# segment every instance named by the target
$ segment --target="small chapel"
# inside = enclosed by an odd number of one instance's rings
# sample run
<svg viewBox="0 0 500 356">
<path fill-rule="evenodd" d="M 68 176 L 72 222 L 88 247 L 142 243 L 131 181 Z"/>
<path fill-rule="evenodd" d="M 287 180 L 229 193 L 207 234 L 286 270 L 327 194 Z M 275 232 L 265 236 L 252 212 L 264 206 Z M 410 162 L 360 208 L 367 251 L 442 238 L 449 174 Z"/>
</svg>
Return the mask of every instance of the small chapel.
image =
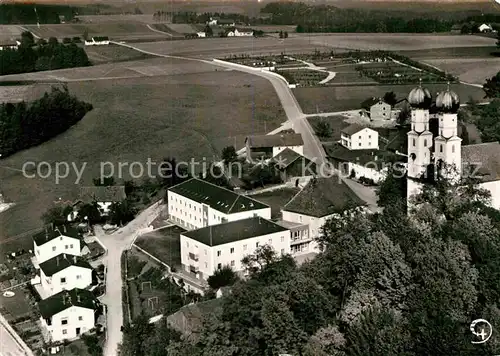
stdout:
<svg viewBox="0 0 500 356">
<path fill-rule="evenodd" d="M 411 127 L 408 133 L 407 190 L 407 199 L 420 192 L 425 177 L 436 172 L 442 171 L 442 167 L 454 167 L 446 172 L 447 178 L 455 181 L 467 174 L 472 174 L 480 180 L 480 187 L 491 192 L 491 206 L 500 210 L 500 142 L 494 142 L 466 145 L 462 145 L 462 140 L 458 135 L 458 111 L 460 107 L 460 100 L 457 94 L 451 90 L 449 84 L 446 90 L 437 94 L 435 102 L 433 102 L 431 93 L 420 83 L 418 87 L 411 90 L 407 98 L 411 109 Z M 431 105 L 435 109 L 436 115 L 430 115 Z"/>
</svg>

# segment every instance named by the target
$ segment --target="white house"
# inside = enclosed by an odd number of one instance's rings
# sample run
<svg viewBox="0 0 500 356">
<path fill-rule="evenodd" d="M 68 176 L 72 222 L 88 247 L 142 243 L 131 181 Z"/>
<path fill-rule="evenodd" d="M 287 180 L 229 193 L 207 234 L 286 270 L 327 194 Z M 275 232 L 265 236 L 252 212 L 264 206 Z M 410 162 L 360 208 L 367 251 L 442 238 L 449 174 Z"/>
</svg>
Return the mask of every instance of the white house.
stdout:
<svg viewBox="0 0 500 356">
<path fill-rule="evenodd" d="M 340 215 L 346 211 L 364 206 L 365 204 L 338 176 L 328 178 L 314 178 L 310 180 L 308 184 L 285 205 L 282 211 L 282 225 L 287 226 L 292 229 L 291 244 L 291 251 L 292 255 L 311 253 L 318 253 L 318 247 L 314 239 L 320 235 L 322 227 L 328 219 L 336 215 Z"/>
<path fill-rule="evenodd" d="M 94 328 L 100 310 L 100 306 L 99 302 L 90 291 L 79 289 L 74 289 L 67 291 L 63 291 L 39 302 L 38 305 L 41 316 L 40 321 L 46 341 L 55 342 L 74 339 L 78 337 L 82 334 Z"/>
<path fill-rule="evenodd" d="M 370 120 L 387 120 L 391 119 L 391 105 L 385 102 L 380 98 L 373 98 L 368 99 L 361 104 L 362 109 L 364 110 L 363 114 L 369 116 Z"/>
<path fill-rule="evenodd" d="M 484 23 L 478 27 L 479 32 L 485 33 L 486 32 L 492 32 L 493 30 L 492 26 L 489 24 L 484 24 Z"/>
<path fill-rule="evenodd" d="M 255 216 L 259 216 L 265 219 L 271 219 L 271 208 L 266 205 L 246 196 L 238 194 L 232 191 L 196 178 L 193 178 L 169 188 L 167 194 L 169 219 L 183 228 L 190 230 L 197 229 L 212 225 L 244 219 Z"/>
<path fill-rule="evenodd" d="M 63 253 L 68 254 L 66 255 L 80 256 L 83 245 L 79 234 L 76 229 L 64 225 L 59 227 L 51 228 L 45 228 L 45 230 L 33 236 L 34 254 L 38 265 Z"/>
<path fill-rule="evenodd" d="M 17 50 L 19 47 L 21 43 L 22 42 L 15 40 L 17 41 L 0 41 L 0 51 L 6 49 L 12 49 Z"/>
<path fill-rule="evenodd" d="M 206 37 L 206 33 L 204 32 L 197 32 L 197 36 L 200 38 L 204 38 Z"/>
<path fill-rule="evenodd" d="M 351 150 L 356 150 L 373 149 L 378 150 L 379 146 L 379 136 L 378 132 L 372 129 L 355 124 L 352 124 L 347 127 L 341 131 L 341 139 L 340 143 L 345 147 Z"/>
<path fill-rule="evenodd" d="M 210 17 L 209 21 L 206 22 L 207 25 L 212 26 L 217 26 L 218 24 L 219 18 L 217 17 Z"/>
<path fill-rule="evenodd" d="M 251 37 L 254 35 L 253 31 L 247 31 L 235 29 L 227 32 L 227 36 L 230 37 Z"/>
<path fill-rule="evenodd" d="M 120 203 L 126 199 L 125 186 L 81 186 L 80 189 L 79 196 L 75 204 L 88 204 L 97 203 L 99 211 L 103 215 L 108 215 L 110 207 L 113 203 Z"/>
<path fill-rule="evenodd" d="M 261 217 L 251 217 L 249 218 L 220 224 L 186 232 L 180 235 L 182 268 L 194 278 L 206 280 L 215 270 L 227 265 L 237 272 L 243 273 L 243 267 L 241 261 L 245 256 L 254 253 L 258 246 L 269 245 L 279 254 L 290 254 L 290 231 L 282 226 Z"/>
<path fill-rule="evenodd" d="M 266 135 L 259 135 L 249 136 L 245 138 L 246 153 L 246 157 L 249 162 L 253 162 L 257 159 L 269 159 L 277 155 L 284 150 L 288 148 L 296 152 L 301 155 L 303 155 L 303 149 L 304 143 L 301 134 L 293 133 L 282 133 L 284 134 Z"/>
<path fill-rule="evenodd" d="M 85 44 L 86 46 L 97 45 L 109 45 L 110 41 L 108 37 L 106 36 L 95 36 L 97 37 L 92 37 L 91 40 L 85 40 Z"/>
<path fill-rule="evenodd" d="M 40 278 L 42 287 L 47 296 L 51 296 L 65 290 L 71 290 L 75 288 L 83 289 L 86 288 L 92 284 L 92 275 L 93 269 L 87 261 L 79 257 L 63 254 L 61 254 L 44 262 L 39 265 L 40 269 Z"/>
</svg>

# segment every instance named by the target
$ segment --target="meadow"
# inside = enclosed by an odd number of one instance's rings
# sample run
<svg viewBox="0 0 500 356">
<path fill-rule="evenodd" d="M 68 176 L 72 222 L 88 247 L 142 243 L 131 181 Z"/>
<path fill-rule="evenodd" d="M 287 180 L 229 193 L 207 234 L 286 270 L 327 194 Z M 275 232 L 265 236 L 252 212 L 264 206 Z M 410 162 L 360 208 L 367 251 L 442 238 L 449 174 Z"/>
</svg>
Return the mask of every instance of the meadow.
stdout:
<svg viewBox="0 0 500 356">
<path fill-rule="evenodd" d="M 468 83 L 477 84 L 481 85 L 485 83 L 486 79 L 495 76 L 500 70 L 500 58 L 450 58 L 446 59 L 431 59 L 421 61 L 424 63 L 432 65 L 451 74 L 459 77 L 461 81 Z"/>
<path fill-rule="evenodd" d="M 153 58 L 153 56 L 140 52 L 134 50 L 129 48 L 117 45 L 110 45 L 108 46 L 86 46 L 85 51 L 89 59 L 93 65 L 98 64 L 114 62 L 118 62 L 147 59 Z"/>
<path fill-rule="evenodd" d="M 0 161 L 0 189 L 6 199 L 16 202 L 15 206 L 0 215 L 0 239 L 12 238 L 1 248 L 7 250 L 23 243 L 29 247 L 29 239 L 15 239 L 16 235 L 38 228 L 41 224 L 40 217 L 59 198 L 64 201 L 73 198 L 78 190 L 75 172 L 56 185 L 53 177 L 27 179 L 20 170 L 26 161 L 38 162 L 45 161 L 54 166 L 55 162 L 74 162 L 79 165 L 88 162 L 80 184 L 92 184 L 92 179 L 100 174 L 100 162 L 112 162 L 115 166 L 120 162 L 141 162 L 145 167 L 148 157 L 155 163 L 168 156 L 187 161 L 193 158 L 201 161 L 205 157 L 209 162 L 224 147 L 235 143 L 242 148 L 247 134 L 262 134 L 279 126 L 286 118 L 273 87 L 265 80 L 235 71 L 214 71 L 188 74 L 135 78 L 114 80 L 78 81 L 68 83 L 69 91 L 80 99 L 92 103 L 94 107 L 79 123 L 63 134 L 37 147 L 16 154 Z M 39 96 L 47 87 L 36 85 L 28 94 Z M 130 179 L 129 169 L 124 169 L 122 179 Z"/>
<path fill-rule="evenodd" d="M 416 85 L 364 85 L 342 86 L 310 87 L 293 89 L 293 92 L 304 113 L 309 114 L 321 113 L 359 109 L 363 101 L 371 97 L 383 97 L 385 92 L 394 91 L 399 99 L 405 98 L 408 94 Z M 484 101 L 484 91 L 480 88 L 462 84 L 452 84 L 451 89 L 455 91 L 459 96 L 462 102 L 466 102 L 471 97 L 478 101 Z M 431 92 L 433 96 L 439 91 L 446 90 L 446 84 L 431 84 L 425 85 Z"/>
<path fill-rule="evenodd" d="M 14 40 L 20 38 L 21 34 L 24 30 L 20 27 L 22 26 L 12 25 L 0 25 L 0 41 L 9 41 Z"/>
</svg>

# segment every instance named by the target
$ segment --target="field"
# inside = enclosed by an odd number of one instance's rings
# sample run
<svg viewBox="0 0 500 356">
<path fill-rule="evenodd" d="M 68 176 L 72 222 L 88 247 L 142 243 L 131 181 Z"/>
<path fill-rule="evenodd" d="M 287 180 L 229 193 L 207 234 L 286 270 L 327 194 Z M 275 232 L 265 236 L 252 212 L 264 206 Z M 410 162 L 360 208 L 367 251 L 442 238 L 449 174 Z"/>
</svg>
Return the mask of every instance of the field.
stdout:
<svg viewBox="0 0 500 356">
<path fill-rule="evenodd" d="M 57 162 L 73 162 L 79 166 L 88 162 L 80 184 L 91 184 L 91 179 L 99 175 L 101 162 L 141 162 L 145 166 L 148 158 L 156 162 L 170 155 L 180 160 L 188 160 L 192 158 L 212 160 L 214 155 L 218 155 L 222 148 L 236 141 L 237 146 L 243 147 L 245 135 L 260 134 L 278 127 L 286 118 L 273 87 L 265 80 L 235 71 L 223 71 L 215 72 L 212 66 L 191 62 L 169 61 L 165 64 L 152 60 L 162 68 L 174 68 L 178 75 L 147 77 L 115 80 L 85 81 L 69 82 L 68 89 L 80 99 L 93 103 L 94 107 L 77 125 L 58 137 L 46 143 L 2 160 L 0 167 L 1 189 L 4 197 L 18 204 L 0 215 L 0 236 L 2 240 L 39 227 L 41 223 L 39 217 L 58 198 L 72 198 L 78 189 L 74 173 L 58 184 L 51 178 L 27 179 L 20 170 L 26 161 L 47 161 L 53 165 Z M 11 239 L 12 245 L 30 247 L 29 234 L 23 239 Z M 40 96 L 47 86 L 38 85 L 28 92 L 35 96 Z M 130 179 L 129 169 L 125 168 L 122 172 L 122 179 Z M 198 67 L 199 73 L 187 74 L 192 67 Z M 154 73 L 144 62 L 137 64 Z M 202 72 L 200 67 L 211 68 L 210 72 Z M 89 70 L 104 70 L 97 66 Z M 14 248 L 7 244 L 1 248 Z"/>
<path fill-rule="evenodd" d="M 21 27 L 16 25 L 0 25 L 0 41 L 11 41 L 16 39 L 20 39 L 21 35 L 23 31 Z"/>
<path fill-rule="evenodd" d="M 498 52 L 497 46 L 484 46 L 482 47 L 458 47 L 438 48 L 423 50 L 411 50 L 399 51 L 398 53 L 416 60 L 429 59 L 441 59 L 458 58 L 456 59 L 465 58 L 490 58 L 495 57 Z"/>
<path fill-rule="evenodd" d="M 176 33 L 183 34 L 197 33 L 198 29 L 192 25 L 188 24 L 168 24 L 167 27 L 168 27 Z"/>
<path fill-rule="evenodd" d="M 35 25 L 24 26 L 31 31 L 37 36 L 44 38 L 54 37 L 59 38 L 79 36 L 82 37 L 86 29 L 90 37 L 95 36 L 107 36 L 112 40 L 126 40 L 141 39 L 146 41 L 148 40 L 159 39 L 169 37 L 168 35 L 163 35 L 148 28 L 146 24 L 138 22 L 122 22 L 99 23 L 81 24 L 63 24 L 41 25 L 39 27 Z"/>
<path fill-rule="evenodd" d="M 286 203 L 287 203 L 301 190 L 296 188 L 285 188 L 271 191 L 253 195 L 250 197 L 254 199 L 270 206 L 271 208 L 271 216 L 273 220 L 281 217 L 281 211 Z"/>
<path fill-rule="evenodd" d="M 139 52 L 129 48 L 121 46 L 115 45 L 111 45 L 107 46 L 86 46 L 85 50 L 89 58 L 94 65 L 103 63 L 118 62 L 147 59 L 153 58 L 153 56 Z"/>
<path fill-rule="evenodd" d="M 453 59 L 442 59 L 424 60 L 423 62 L 434 66 L 449 73 L 459 77 L 461 81 L 468 83 L 477 84 L 481 85 L 485 83 L 486 79 L 495 76 L 500 70 L 500 58 L 471 58 L 473 59 L 465 58 L 455 58 Z"/>
<path fill-rule="evenodd" d="M 134 244 L 146 251 L 164 263 L 171 267 L 177 267 L 181 265 L 180 246 L 180 234 L 186 230 L 176 226 L 165 228 L 143 235 L 136 240 Z"/>
<path fill-rule="evenodd" d="M 358 109 L 363 101 L 371 97 L 383 97 L 384 93 L 391 91 L 395 92 L 398 99 L 404 99 L 415 85 L 384 85 L 362 86 L 335 86 L 317 87 L 299 88 L 292 90 L 304 113 L 315 114 L 317 108 L 319 112 L 333 112 Z M 467 102 L 471 96 L 476 100 L 480 101 L 484 101 L 484 92 L 481 88 L 460 84 L 452 84 L 451 89 L 455 91 L 460 97 L 462 102 Z M 430 84 L 425 86 L 431 91 L 434 97 L 437 91 L 441 91 L 446 89 L 446 84 Z"/>
</svg>

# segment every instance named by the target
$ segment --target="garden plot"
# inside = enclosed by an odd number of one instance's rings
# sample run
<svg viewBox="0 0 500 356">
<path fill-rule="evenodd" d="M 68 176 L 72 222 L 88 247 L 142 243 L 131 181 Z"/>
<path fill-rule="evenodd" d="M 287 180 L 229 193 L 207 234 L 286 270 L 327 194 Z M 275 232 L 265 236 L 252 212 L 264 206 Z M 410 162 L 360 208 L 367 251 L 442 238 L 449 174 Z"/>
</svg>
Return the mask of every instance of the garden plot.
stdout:
<svg viewBox="0 0 500 356">
<path fill-rule="evenodd" d="M 317 85 L 328 77 L 329 73 L 310 69 L 292 69 L 288 70 L 275 71 L 279 74 L 286 78 L 290 84 L 296 84 L 301 87 L 308 86 L 313 86 Z"/>
<path fill-rule="evenodd" d="M 361 63 L 356 66 L 356 70 L 364 76 L 372 79 L 381 84 L 396 84 L 415 83 L 422 79 L 423 82 L 433 83 L 440 82 L 445 82 L 446 78 L 420 69 L 394 62 L 383 62 L 381 63 Z"/>
</svg>

